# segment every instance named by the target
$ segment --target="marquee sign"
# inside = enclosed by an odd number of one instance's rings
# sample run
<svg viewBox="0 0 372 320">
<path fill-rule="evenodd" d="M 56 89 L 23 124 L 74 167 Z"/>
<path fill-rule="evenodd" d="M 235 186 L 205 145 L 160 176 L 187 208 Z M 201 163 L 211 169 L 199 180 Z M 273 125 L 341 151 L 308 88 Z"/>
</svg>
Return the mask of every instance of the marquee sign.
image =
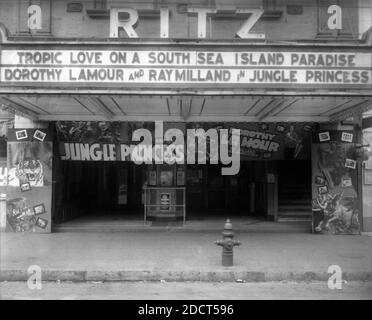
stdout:
<svg viewBox="0 0 372 320">
<path fill-rule="evenodd" d="M 327 87 L 338 88 L 342 87 L 361 88 L 370 88 L 372 83 L 372 54 L 367 52 L 319 50 L 315 51 L 298 50 L 261 48 L 219 47 L 215 49 L 205 48 L 194 48 L 190 47 L 185 50 L 176 47 L 152 50 L 148 48 L 119 48 L 104 50 L 83 49 L 79 50 L 56 49 L 31 50 L 23 49 L 3 50 L 1 54 L 1 85 L 32 86 L 43 85 L 65 87 L 94 87 L 111 86 L 140 87 L 144 86 L 173 88 L 182 87 L 242 87 L 246 88 L 255 87 L 315 87 L 323 89 Z"/>
</svg>

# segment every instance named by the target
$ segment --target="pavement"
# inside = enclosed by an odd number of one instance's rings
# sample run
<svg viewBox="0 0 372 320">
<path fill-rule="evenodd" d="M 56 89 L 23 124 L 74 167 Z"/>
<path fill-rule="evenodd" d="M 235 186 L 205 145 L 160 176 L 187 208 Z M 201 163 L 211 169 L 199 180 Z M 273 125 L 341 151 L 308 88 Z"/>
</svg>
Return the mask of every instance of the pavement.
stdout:
<svg viewBox="0 0 372 320">
<path fill-rule="evenodd" d="M 340 235 L 336 236 L 313 234 L 301 227 L 289 229 L 281 225 L 278 230 L 272 229 L 267 223 L 261 222 L 255 226 L 251 224 L 244 229 L 237 227 L 235 238 L 241 241 L 242 245 L 234 248 L 234 267 L 221 267 L 221 248 L 215 245 L 214 241 L 221 238 L 221 230 L 191 230 L 167 227 L 149 227 L 145 230 L 134 228 L 126 230 L 113 229 L 65 230 L 49 234 L 25 233 L 1 233 L 0 271 L 0 281 L 26 281 L 29 276 L 27 271 L 30 265 L 40 266 L 43 280 L 51 281 L 189 281 L 232 282 L 236 281 L 253 282 L 280 281 L 323 281 L 329 278 L 328 269 L 332 264 L 341 267 L 343 280 L 352 281 L 372 281 L 372 236 L 350 236 Z"/>
<path fill-rule="evenodd" d="M 150 304 L 149 300 L 165 300 L 159 305 L 165 305 L 170 300 L 219 300 L 226 304 L 226 300 L 304 300 L 337 300 L 341 299 L 354 300 L 372 300 L 372 282 L 345 282 L 340 289 L 329 289 L 326 282 L 252 282 L 246 283 L 194 282 L 117 282 L 111 281 L 109 282 L 43 282 L 41 288 L 32 290 L 28 288 L 26 282 L 0 282 L 0 300 L 7 300 L 124 300 L 146 300 L 142 305 Z M 173 310 L 172 315 L 177 315 L 177 310 Z M 137 303 L 137 309 L 141 306 L 141 303 Z"/>
<path fill-rule="evenodd" d="M 191 218 L 184 224 L 180 221 L 174 222 L 144 221 L 143 216 L 137 214 L 133 216 L 127 215 L 112 215 L 108 216 L 103 213 L 94 216 L 86 217 L 83 216 L 54 226 L 54 232 L 82 232 L 86 231 L 107 232 L 138 231 L 165 231 L 196 232 L 221 232 L 226 219 L 219 216 L 208 216 L 207 218 L 201 214 L 196 214 Z M 278 223 L 265 220 L 259 217 L 240 217 L 232 215 L 233 228 L 235 232 L 244 232 L 298 233 L 307 233 L 311 232 L 311 220 L 302 219 L 298 221 L 286 222 Z"/>
</svg>

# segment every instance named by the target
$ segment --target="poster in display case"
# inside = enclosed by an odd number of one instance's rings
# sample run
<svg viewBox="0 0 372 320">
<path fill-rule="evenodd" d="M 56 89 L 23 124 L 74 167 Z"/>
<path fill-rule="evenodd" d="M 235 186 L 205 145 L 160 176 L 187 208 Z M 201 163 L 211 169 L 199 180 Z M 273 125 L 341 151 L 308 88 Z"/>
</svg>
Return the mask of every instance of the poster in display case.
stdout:
<svg viewBox="0 0 372 320">
<path fill-rule="evenodd" d="M 151 186 L 155 186 L 156 184 L 156 171 L 153 170 L 149 172 L 149 185 Z"/>
<path fill-rule="evenodd" d="M 185 185 L 185 174 L 184 170 L 178 170 L 177 173 L 177 186 L 181 186 Z"/>
<path fill-rule="evenodd" d="M 160 173 L 160 185 L 163 186 L 172 186 L 173 184 L 173 171 L 167 170 L 162 170 Z"/>
<path fill-rule="evenodd" d="M 160 193 L 160 211 L 170 211 L 171 195 L 170 193 Z"/>
</svg>

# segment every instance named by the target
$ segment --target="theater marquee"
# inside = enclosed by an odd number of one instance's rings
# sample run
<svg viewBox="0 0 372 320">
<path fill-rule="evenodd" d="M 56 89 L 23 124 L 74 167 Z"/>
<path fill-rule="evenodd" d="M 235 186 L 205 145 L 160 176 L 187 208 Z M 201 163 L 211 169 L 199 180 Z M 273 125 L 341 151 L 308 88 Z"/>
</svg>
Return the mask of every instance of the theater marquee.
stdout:
<svg viewBox="0 0 372 320">
<path fill-rule="evenodd" d="M 249 47 L 230 46 L 204 47 L 190 46 L 186 49 L 175 46 L 150 51 L 145 48 L 123 46 L 110 50 L 94 50 L 90 48 L 78 50 L 45 50 L 31 50 L 21 49 L 3 50 L 1 54 L 1 81 L 2 85 L 29 86 L 38 86 L 43 85 L 63 87 L 124 87 L 164 87 L 169 88 L 186 87 L 238 87 L 242 88 L 273 87 L 314 87 L 319 89 L 330 88 L 370 88 L 372 83 L 372 54 L 367 51 L 333 51 L 319 48 L 315 51 L 297 49 L 293 51 L 287 48 Z"/>
</svg>

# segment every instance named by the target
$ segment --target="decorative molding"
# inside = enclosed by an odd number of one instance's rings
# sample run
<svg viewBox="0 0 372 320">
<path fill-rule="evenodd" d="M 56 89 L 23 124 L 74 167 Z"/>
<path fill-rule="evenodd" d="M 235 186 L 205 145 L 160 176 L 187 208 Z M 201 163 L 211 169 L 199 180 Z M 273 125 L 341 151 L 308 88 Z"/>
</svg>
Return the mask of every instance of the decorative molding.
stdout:
<svg viewBox="0 0 372 320">
<path fill-rule="evenodd" d="M 9 33 L 8 29 L 0 22 L 0 43 L 8 43 Z"/>
<path fill-rule="evenodd" d="M 361 38 L 363 42 L 364 41 L 367 44 L 371 46 L 372 46 L 372 25 L 365 33 L 364 32 Z"/>
<path fill-rule="evenodd" d="M 39 114 L 20 104 L 15 102 L 8 98 L 2 97 L 0 97 L 0 103 L 3 104 L 10 109 L 15 111 L 15 113 L 23 116 L 32 120 L 38 120 Z"/>
<path fill-rule="evenodd" d="M 344 120 L 357 115 L 361 115 L 363 113 L 372 109 L 372 106 L 371 99 L 367 99 L 367 100 L 362 101 L 355 104 L 341 111 L 334 113 L 330 115 L 330 122 L 334 122 Z"/>
<path fill-rule="evenodd" d="M 89 17 L 93 19 L 109 19 L 110 15 L 110 10 L 108 9 L 86 9 L 86 12 Z M 140 18 L 159 18 L 160 16 L 160 12 L 159 10 L 151 9 L 139 9 L 141 10 L 137 10 Z"/>
<path fill-rule="evenodd" d="M 231 20 L 236 19 L 242 19 L 242 14 L 237 15 L 235 10 L 218 10 L 218 12 L 213 14 L 213 19 L 227 19 Z M 93 19 L 109 19 L 110 13 L 109 9 L 87 9 L 86 12 L 89 17 Z M 138 9 L 138 14 L 140 18 L 160 18 L 160 11 L 155 9 Z M 283 10 L 265 10 L 263 15 L 261 19 L 280 19 L 283 13 Z M 170 13 L 171 15 L 171 10 Z"/>
</svg>

